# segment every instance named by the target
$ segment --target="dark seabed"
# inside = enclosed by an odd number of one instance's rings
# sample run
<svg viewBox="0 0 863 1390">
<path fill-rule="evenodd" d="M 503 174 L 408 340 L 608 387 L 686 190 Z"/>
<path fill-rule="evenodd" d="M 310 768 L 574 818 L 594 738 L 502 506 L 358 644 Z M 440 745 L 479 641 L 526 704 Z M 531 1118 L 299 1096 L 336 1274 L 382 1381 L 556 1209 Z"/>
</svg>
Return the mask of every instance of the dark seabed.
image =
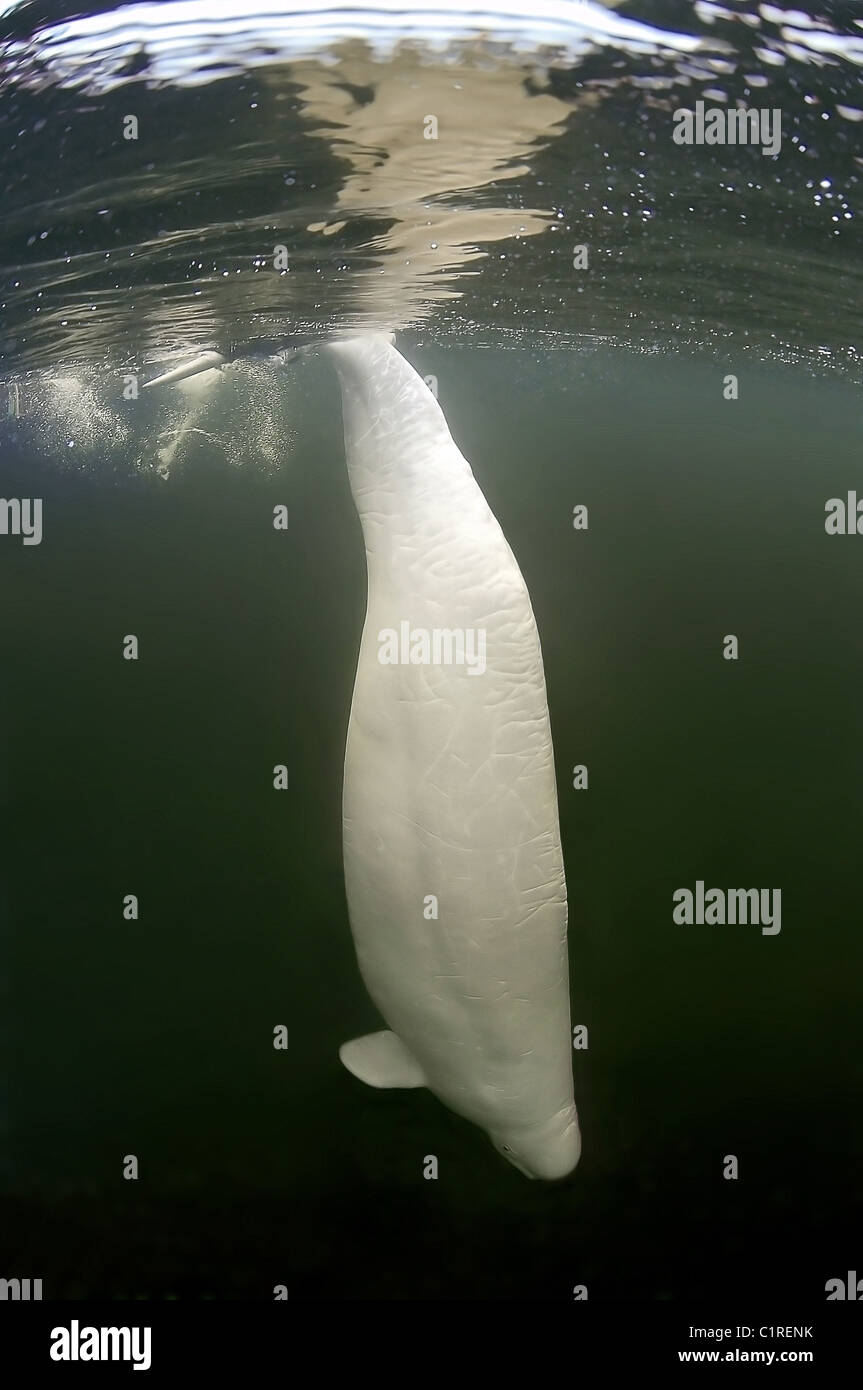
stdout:
<svg viewBox="0 0 863 1390">
<path fill-rule="evenodd" d="M 671 1300 L 737 1295 L 823 1302 L 825 1282 L 861 1263 L 860 835 L 863 779 L 863 538 L 826 534 L 825 504 L 863 486 L 860 464 L 860 131 L 856 117 L 863 35 L 850 6 L 829 5 L 819 33 L 846 37 L 825 67 L 752 7 L 753 26 L 704 19 L 709 6 L 641 3 L 625 13 L 662 29 L 726 44 L 694 59 L 606 46 L 544 68 L 539 58 L 449 66 L 447 81 L 501 81 L 488 146 L 515 91 L 529 93 L 479 174 L 453 164 L 437 182 L 412 184 L 412 158 L 378 191 L 370 151 L 401 150 L 403 107 L 376 103 L 400 59 L 351 52 L 345 88 L 328 86 L 331 67 L 289 55 L 192 86 L 132 69 L 123 86 L 79 72 L 45 75 L 28 49 L 0 51 L 4 103 L 0 497 L 43 499 L 43 544 L 0 535 L 0 1009 L 7 1064 L 0 1082 L 0 1274 L 42 1277 L 46 1298 L 269 1299 L 279 1283 L 296 1299 L 526 1299 Z M 259 340 L 302 345 L 351 327 L 397 328 L 399 348 L 436 386 L 447 419 L 523 569 L 542 636 L 569 895 L 572 1018 L 590 1032 L 573 1065 L 585 1152 L 563 1184 L 530 1183 L 427 1091 L 371 1091 L 341 1068 L 338 1045 L 381 1024 L 355 967 L 342 879 L 340 798 L 346 727 L 365 601 L 364 547 L 347 482 L 336 376 L 313 347 L 282 367 L 253 353 Z M 784 109 L 783 152 L 675 147 L 670 113 L 720 84 L 730 100 Z M 672 893 L 695 884 L 781 888 L 782 930 L 674 923 Z M 123 379 L 238 343 L 251 345 L 199 409 L 170 387 L 123 401 Z M 251 265 L 283 240 L 291 245 L 290 291 Z M 420 207 L 444 255 L 413 275 Z M 0 21 L 18 45 L 49 19 L 45 6 Z M 117 130 L 128 111 L 159 124 L 130 154 Z M 593 272 L 570 269 L 574 243 L 590 244 Z M 529 82 L 562 108 L 536 116 Z M 139 896 L 140 920 L 123 920 L 124 895 Z M 273 791 L 274 765 L 288 765 L 289 791 Z M 125 635 L 138 635 L 139 661 L 122 660 Z M 722 658 L 726 633 L 739 637 L 739 660 Z M 589 530 L 572 529 L 575 505 L 589 508 Z M 128 1154 L 139 1157 L 139 1181 L 122 1180 Z M 572 788 L 577 764 L 589 767 L 589 790 Z M 288 1051 L 273 1050 L 276 1025 L 289 1028 Z M 439 1158 L 439 1180 L 422 1177 L 427 1154 Z M 289 530 L 272 527 L 277 505 L 289 507 Z"/>
</svg>

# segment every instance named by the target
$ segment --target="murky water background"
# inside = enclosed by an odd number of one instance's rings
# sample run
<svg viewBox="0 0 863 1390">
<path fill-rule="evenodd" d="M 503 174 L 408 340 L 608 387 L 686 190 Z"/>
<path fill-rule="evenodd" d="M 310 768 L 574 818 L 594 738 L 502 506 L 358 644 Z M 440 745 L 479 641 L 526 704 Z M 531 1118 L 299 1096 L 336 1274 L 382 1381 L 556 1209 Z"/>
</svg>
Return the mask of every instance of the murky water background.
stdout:
<svg viewBox="0 0 863 1390">
<path fill-rule="evenodd" d="M 268 1297 L 279 1282 L 296 1298 L 567 1298 L 580 1282 L 598 1299 L 664 1299 L 739 1293 L 821 1301 L 825 1281 L 854 1267 L 860 1209 L 859 910 L 861 538 L 825 535 L 824 503 L 859 485 L 859 73 L 863 32 L 850 5 L 809 23 L 769 7 L 642 3 L 624 14 L 665 31 L 664 39 L 603 34 L 618 10 L 551 51 L 524 34 L 436 53 L 385 38 L 314 41 L 267 16 L 207 20 L 209 81 L 200 73 L 201 38 L 182 28 L 120 42 L 105 11 L 83 38 L 56 6 L 6 14 L 3 65 L 1 496 L 43 498 L 43 545 L 0 537 L 0 804 L 4 829 L 1 992 L 8 1056 L 2 1117 L 3 1274 L 44 1278 L 46 1297 Z M 370 1092 L 339 1067 L 338 1044 L 378 1025 L 352 957 L 341 870 L 340 770 L 364 600 L 362 543 L 346 480 L 336 381 L 312 350 L 283 367 L 245 354 L 206 398 L 169 389 L 124 401 L 123 382 L 204 347 L 299 345 L 351 326 L 398 328 L 402 350 L 436 385 L 445 413 L 523 568 L 543 638 L 570 900 L 573 1021 L 589 1025 L 590 1049 L 574 1056 L 585 1153 L 574 1179 L 555 1188 L 526 1183 L 476 1131 L 423 1092 Z M 782 153 L 673 145 L 670 113 L 714 91 L 784 111 Z M 783 931 L 673 925 L 671 893 L 696 881 L 782 887 Z M 290 793 L 271 790 L 274 763 L 290 766 Z M 589 765 L 590 791 L 570 790 L 574 764 Z M 726 632 L 740 635 L 740 661 L 721 660 Z M 120 659 L 127 632 L 142 641 L 137 664 Z M 122 897 L 140 897 L 140 922 L 122 921 Z M 590 531 L 572 531 L 575 504 L 590 507 Z M 140 1181 L 122 1181 L 126 1153 L 139 1155 Z M 577 243 L 591 246 L 590 271 L 571 267 Z M 290 507 L 289 532 L 272 530 L 274 505 Z M 286 1055 L 270 1046 L 276 1023 L 291 1031 Z M 422 140 L 424 116 L 438 112 L 439 141 Z M 290 270 L 270 268 L 274 244 L 288 246 Z M 421 1178 L 427 1153 L 439 1156 L 440 1181 Z M 739 1156 L 740 1180 L 722 1180 L 726 1154 Z M 739 376 L 739 400 L 722 399 L 726 373 Z M 139 118 L 138 141 L 121 136 L 128 113 Z"/>
</svg>

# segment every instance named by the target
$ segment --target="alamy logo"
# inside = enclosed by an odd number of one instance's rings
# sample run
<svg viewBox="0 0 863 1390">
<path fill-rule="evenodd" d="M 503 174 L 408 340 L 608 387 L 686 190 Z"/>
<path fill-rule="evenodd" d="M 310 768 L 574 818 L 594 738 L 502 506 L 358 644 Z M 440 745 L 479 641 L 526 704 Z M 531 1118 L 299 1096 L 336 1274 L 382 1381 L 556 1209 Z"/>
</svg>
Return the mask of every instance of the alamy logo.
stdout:
<svg viewBox="0 0 863 1390">
<path fill-rule="evenodd" d="M 825 505 L 827 516 L 825 522 L 825 531 L 830 535 L 846 535 L 863 534 L 863 497 L 858 502 L 857 491 L 848 491 L 847 500 L 840 498 L 830 498 Z"/>
<path fill-rule="evenodd" d="M 825 1291 L 827 1295 L 826 1301 L 863 1301 L 863 1278 L 858 1279 L 856 1271 L 847 1271 L 847 1279 L 837 1278 L 829 1279 L 825 1285 Z"/>
<path fill-rule="evenodd" d="M 781 889 L 709 889 L 705 894 L 704 881 L 696 881 L 695 893 L 685 888 L 674 890 L 673 901 L 676 905 L 673 912 L 673 921 L 678 924 L 694 925 L 739 924 L 761 924 L 762 935 L 775 935 L 781 931 Z"/>
<path fill-rule="evenodd" d="M 34 1301 L 42 1299 L 42 1279 L 20 1279 L 16 1278 L 10 1279 L 1 1278 L 0 1283 L 0 1301 Z"/>
<path fill-rule="evenodd" d="M 145 1328 L 80 1326 L 78 1319 L 72 1319 L 70 1327 L 57 1326 L 51 1330 L 50 1358 L 57 1361 L 133 1361 L 133 1370 L 148 1370 L 151 1365 L 151 1328 Z"/>
<path fill-rule="evenodd" d="M 673 114 L 673 141 L 680 145 L 760 145 L 763 156 L 779 154 L 782 137 L 780 108 L 760 109 L 737 107 L 712 107 L 705 109 L 704 101 L 697 101 L 694 110 L 679 108 Z"/>
<path fill-rule="evenodd" d="M 0 535 L 23 536 L 23 545 L 40 545 L 42 538 L 42 499 L 0 498 Z"/>
<path fill-rule="evenodd" d="M 402 620 L 398 631 L 389 627 L 378 632 L 378 662 L 384 665 L 466 665 L 470 676 L 484 674 L 486 667 L 486 629 L 412 629 L 409 621 Z"/>
</svg>

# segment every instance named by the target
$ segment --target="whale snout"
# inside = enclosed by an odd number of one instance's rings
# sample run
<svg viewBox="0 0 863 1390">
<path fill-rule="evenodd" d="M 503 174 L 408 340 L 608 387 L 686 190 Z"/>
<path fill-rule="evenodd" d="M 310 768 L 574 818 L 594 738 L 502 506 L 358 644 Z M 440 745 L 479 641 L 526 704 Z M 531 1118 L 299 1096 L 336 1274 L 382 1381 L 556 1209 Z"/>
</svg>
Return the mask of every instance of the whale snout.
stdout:
<svg viewBox="0 0 863 1390">
<path fill-rule="evenodd" d="M 525 1129 L 491 1132 L 491 1138 L 495 1147 L 507 1161 L 529 1178 L 547 1181 L 556 1181 L 568 1176 L 578 1164 L 581 1152 L 581 1136 L 574 1105 L 559 1112 L 548 1121 Z"/>
</svg>

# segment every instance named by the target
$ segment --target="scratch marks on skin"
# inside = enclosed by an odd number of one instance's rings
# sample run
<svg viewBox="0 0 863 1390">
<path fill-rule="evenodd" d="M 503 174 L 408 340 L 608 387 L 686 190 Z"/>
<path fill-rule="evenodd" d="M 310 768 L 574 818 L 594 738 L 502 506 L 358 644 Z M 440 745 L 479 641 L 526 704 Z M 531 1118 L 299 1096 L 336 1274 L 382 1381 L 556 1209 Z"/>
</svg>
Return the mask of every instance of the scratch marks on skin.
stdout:
<svg viewBox="0 0 863 1390">
<path fill-rule="evenodd" d="M 424 834 L 449 847 L 456 850 L 462 850 L 466 847 L 451 840 L 448 840 L 437 832 L 415 820 L 403 812 L 395 810 L 392 813 L 395 817 L 413 826 Z"/>
</svg>

